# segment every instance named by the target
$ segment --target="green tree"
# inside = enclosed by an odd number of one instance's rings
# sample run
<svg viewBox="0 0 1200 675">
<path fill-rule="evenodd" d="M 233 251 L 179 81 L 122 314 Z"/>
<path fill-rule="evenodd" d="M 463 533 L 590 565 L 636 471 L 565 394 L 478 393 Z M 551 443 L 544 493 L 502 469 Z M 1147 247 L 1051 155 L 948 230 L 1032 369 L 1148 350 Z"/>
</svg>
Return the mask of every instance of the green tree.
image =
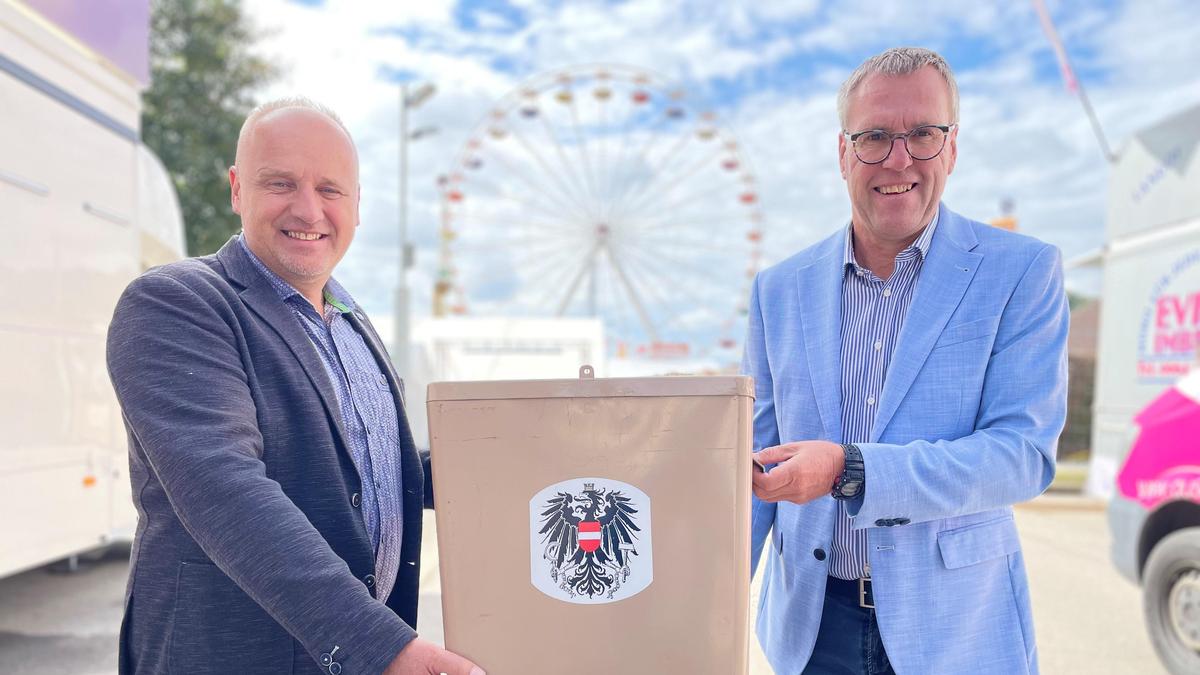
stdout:
<svg viewBox="0 0 1200 675">
<path fill-rule="evenodd" d="M 239 0 L 154 0 L 151 22 L 150 55 L 152 84 L 143 96 L 142 139 L 161 159 L 172 177 L 180 201 L 189 256 L 215 252 L 240 226 L 240 221 L 230 208 L 227 168 L 234 160 L 237 135 L 243 120 L 254 104 L 252 93 L 278 76 L 278 69 L 250 51 L 259 34 L 245 17 Z"/>
</svg>

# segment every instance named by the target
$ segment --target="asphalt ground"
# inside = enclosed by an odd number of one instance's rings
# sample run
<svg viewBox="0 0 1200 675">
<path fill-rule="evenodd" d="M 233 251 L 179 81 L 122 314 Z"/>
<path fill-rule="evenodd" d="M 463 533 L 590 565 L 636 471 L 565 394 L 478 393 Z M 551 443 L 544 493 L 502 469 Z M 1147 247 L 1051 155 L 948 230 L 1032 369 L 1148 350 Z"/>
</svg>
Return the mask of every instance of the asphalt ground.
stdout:
<svg viewBox="0 0 1200 675">
<path fill-rule="evenodd" d="M 1164 672 L 1152 650 L 1142 620 L 1139 589 L 1116 573 L 1109 560 L 1110 542 L 1102 504 L 1076 497 L 1049 495 L 1017 507 L 1016 514 L 1029 574 L 1042 673 L 1073 675 L 1129 674 L 1156 675 Z M 0 663 L 7 674 L 68 675 L 105 675 L 116 672 L 116 647 L 127 568 L 128 546 L 117 546 L 96 557 L 82 559 L 74 572 L 61 562 L 0 580 Z M 433 515 L 427 513 L 422 569 L 420 631 L 427 639 L 441 642 L 441 612 Z M 761 675 L 772 673 L 755 641 L 751 639 L 750 674 Z M 752 608 L 757 606 L 758 582 L 752 586 Z"/>
</svg>

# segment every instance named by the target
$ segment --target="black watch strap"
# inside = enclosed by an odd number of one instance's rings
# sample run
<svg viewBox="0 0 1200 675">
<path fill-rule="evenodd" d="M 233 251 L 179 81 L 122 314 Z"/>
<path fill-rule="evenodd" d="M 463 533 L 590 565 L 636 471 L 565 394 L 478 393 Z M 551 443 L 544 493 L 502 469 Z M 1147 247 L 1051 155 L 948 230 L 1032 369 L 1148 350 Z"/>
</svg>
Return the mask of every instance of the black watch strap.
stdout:
<svg viewBox="0 0 1200 675">
<path fill-rule="evenodd" d="M 862 494 L 865 483 L 865 465 L 860 448 L 853 444 L 842 444 L 844 455 L 844 470 L 835 483 L 831 491 L 832 496 L 836 499 L 843 500 L 853 499 Z"/>
</svg>

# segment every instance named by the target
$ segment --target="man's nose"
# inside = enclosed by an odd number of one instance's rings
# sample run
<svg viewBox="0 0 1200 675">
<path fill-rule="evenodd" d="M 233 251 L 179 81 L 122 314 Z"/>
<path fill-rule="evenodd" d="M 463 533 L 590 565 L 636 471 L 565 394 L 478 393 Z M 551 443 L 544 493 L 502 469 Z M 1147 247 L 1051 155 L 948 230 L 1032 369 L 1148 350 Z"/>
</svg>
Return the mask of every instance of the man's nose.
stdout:
<svg viewBox="0 0 1200 675">
<path fill-rule="evenodd" d="M 323 209 L 323 203 L 319 194 L 315 190 L 301 189 L 297 192 L 290 208 L 293 216 L 307 224 L 315 223 L 322 219 Z"/>
<path fill-rule="evenodd" d="M 911 165 L 913 161 L 907 150 L 906 141 L 904 137 L 898 137 L 892 140 L 891 152 L 883 164 L 886 168 L 894 170 L 902 170 Z"/>
</svg>

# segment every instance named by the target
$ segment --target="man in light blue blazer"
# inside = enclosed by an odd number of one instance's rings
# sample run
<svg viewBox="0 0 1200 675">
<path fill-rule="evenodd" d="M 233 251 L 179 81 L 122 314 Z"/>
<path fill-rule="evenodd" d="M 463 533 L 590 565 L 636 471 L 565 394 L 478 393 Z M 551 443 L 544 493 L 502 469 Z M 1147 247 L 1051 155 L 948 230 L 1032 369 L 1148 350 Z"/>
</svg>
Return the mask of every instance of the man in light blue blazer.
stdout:
<svg viewBox="0 0 1200 675">
<path fill-rule="evenodd" d="M 1056 441 L 1065 420 L 1067 308 L 1059 251 L 1045 243 L 966 219 L 939 203 L 956 158 L 958 96 L 952 73 L 943 58 L 925 49 L 897 48 L 868 59 L 852 74 L 839 92 L 840 164 L 852 205 L 850 223 L 819 243 L 759 274 L 752 291 L 744 368 L 756 381 L 754 428 L 756 456 L 769 470 L 754 475 L 752 562 L 767 558 L 756 632 L 776 673 L 1001 673 L 1007 675 L 1037 672 L 1037 655 L 1024 565 L 1011 505 L 1041 494 L 1054 477 Z"/>
</svg>

